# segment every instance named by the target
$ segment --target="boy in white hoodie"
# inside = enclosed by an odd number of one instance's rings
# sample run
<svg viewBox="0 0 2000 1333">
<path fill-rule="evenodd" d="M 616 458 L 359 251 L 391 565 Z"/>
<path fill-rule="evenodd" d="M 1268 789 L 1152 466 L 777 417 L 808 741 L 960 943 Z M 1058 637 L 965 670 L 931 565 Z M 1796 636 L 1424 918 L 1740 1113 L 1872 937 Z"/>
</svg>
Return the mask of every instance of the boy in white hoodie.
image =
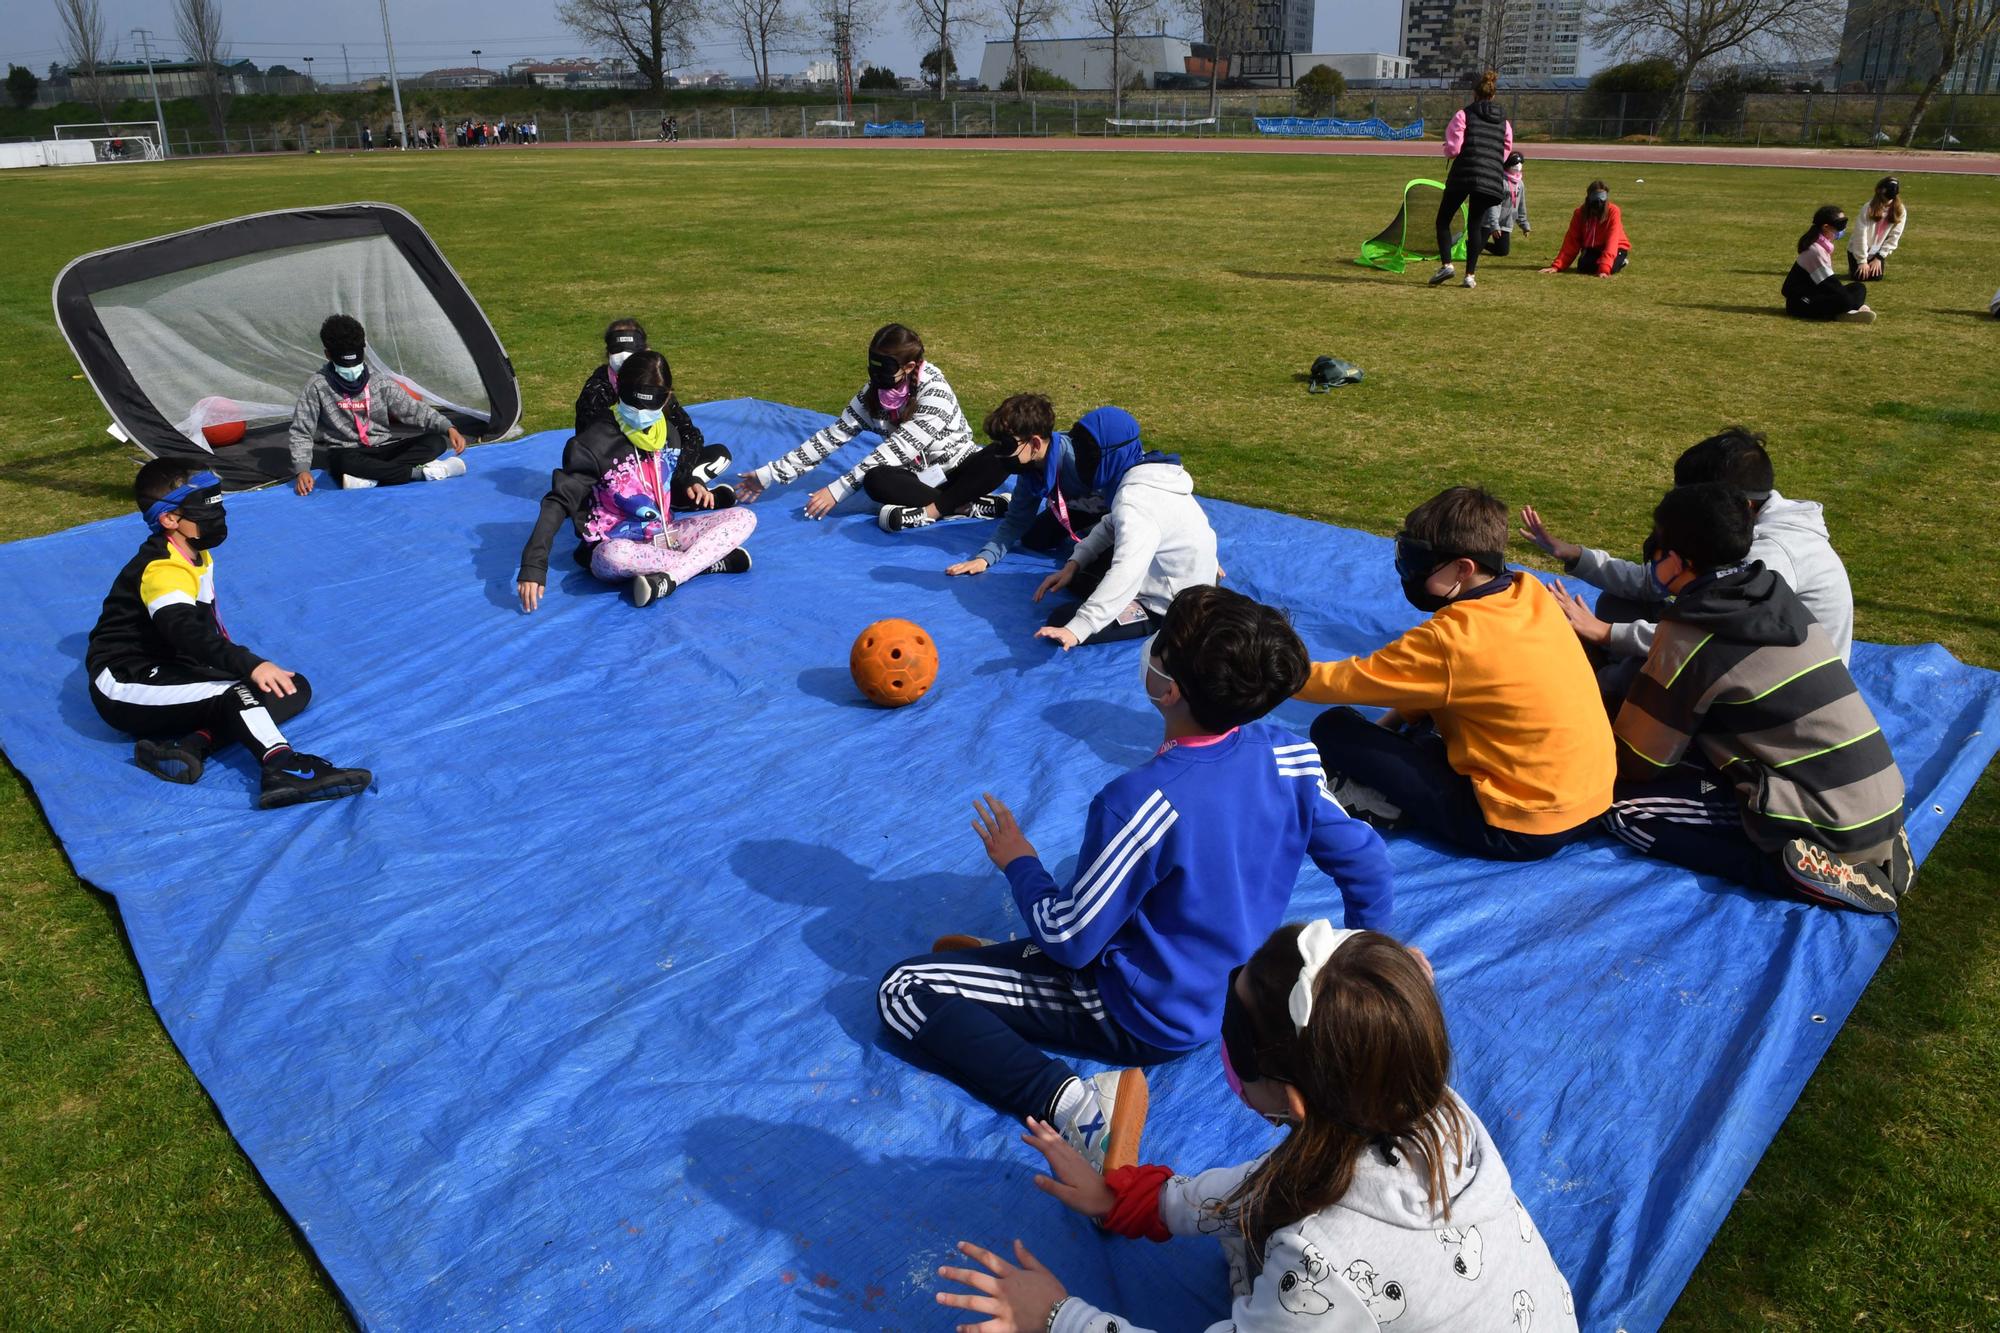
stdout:
<svg viewBox="0 0 2000 1333">
<path fill-rule="evenodd" d="M 1820 503 L 1788 499 L 1775 490 L 1773 467 L 1761 434 L 1735 425 L 1689 448 L 1675 461 L 1675 486 L 1722 481 L 1742 491 L 1753 515 L 1754 533 L 1748 559 L 1758 561 L 1784 579 L 1827 633 L 1845 665 L 1852 655 L 1853 597 L 1845 566 L 1831 546 Z M 1522 509 L 1523 537 L 1564 562 L 1565 571 L 1604 591 L 1593 612 L 1558 584 L 1551 585 L 1581 639 L 1613 659 L 1599 675 L 1608 700 L 1616 705 L 1652 647 L 1658 608 L 1668 596 L 1651 581 L 1648 564 L 1615 559 L 1602 550 L 1581 547 L 1553 537 L 1532 505 Z"/>
<path fill-rule="evenodd" d="M 1449 1087 L 1450 1043 L 1426 962 L 1384 934 L 1338 930 L 1322 921 L 1281 927 L 1231 979 L 1223 1033 L 1223 1074 L 1247 1107 L 1290 1131 L 1276 1149 L 1255 1161 L 1187 1177 L 1164 1166 L 1122 1166 L 1101 1178 L 1048 1126 L 1031 1118 L 1027 1142 L 1046 1156 L 1052 1174 L 1036 1177 L 1037 1186 L 1113 1233 L 1161 1241 L 1211 1235 L 1224 1247 L 1232 1298 L 1230 1313 L 1207 1333 L 1332 1333 L 1392 1326 L 1396 1333 L 1574 1333 L 1579 1328 L 1571 1292 L 1480 1119 Z M 1068 1333 L 1145 1333 L 1138 1327 L 1076 1295 L 1017 1242 L 1013 1263 L 966 1241 L 958 1249 L 985 1269 L 944 1267 L 939 1274 L 972 1290 L 938 1292 L 939 1304 L 992 1317 L 998 1326 Z"/>
<path fill-rule="evenodd" d="M 1146 637 L 1157 630 L 1176 594 L 1190 586 L 1217 582 L 1216 536 L 1193 495 L 1192 479 L 1175 456 L 1144 451 L 1137 420 L 1122 408 L 1106 406 L 1083 415 L 1070 435 L 1077 475 L 1111 503 L 1107 516 L 1077 542 L 1069 560 L 1036 589 L 1034 601 L 1066 586 L 1109 551 L 1109 566 L 1086 601 L 1057 609 L 1037 633 L 1068 651 L 1084 643 L 1101 643 Z M 1048 496 L 1049 509 L 1064 523 L 1067 510 L 1059 482 Z"/>
</svg>

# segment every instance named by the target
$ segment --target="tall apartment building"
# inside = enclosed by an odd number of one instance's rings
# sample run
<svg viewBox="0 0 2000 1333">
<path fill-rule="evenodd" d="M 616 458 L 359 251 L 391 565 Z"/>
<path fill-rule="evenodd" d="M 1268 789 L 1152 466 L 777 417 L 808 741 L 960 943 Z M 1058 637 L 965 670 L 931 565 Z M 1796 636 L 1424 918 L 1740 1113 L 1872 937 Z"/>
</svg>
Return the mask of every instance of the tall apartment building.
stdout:
<svg viewBox="0 0 2000 1333">
<path fill-rule="evenodd" d="M 1504 79 L 1533 82 L 1577 74 L 1584 0 L 1504 0 L 1504 8 L 1489 8 L 1489 0 L 1403 0 L 1401 54 L 1411 59 L 1414 78 L 1452 78 L 1486 64 L 1495 67 Z"/>
<path fill-rule="evenodd" d="M 1858 83 L 1872 90 L 1897 91 L 1909 83 L 1926 81 L 1937 66 L 1937 43 L 1934 23 L 1917 5 L 1887 3 L 1883 0 L 1849 0 L 1842 34 L 1836 78 L 1840 87 Z M 1949 93 L 1983 93 L 2000 91 L 2000 32 L 1964 53 L 1939 88 Z M 1987 0 L 1986 10 L 2000 0 Z"/>
</svg>

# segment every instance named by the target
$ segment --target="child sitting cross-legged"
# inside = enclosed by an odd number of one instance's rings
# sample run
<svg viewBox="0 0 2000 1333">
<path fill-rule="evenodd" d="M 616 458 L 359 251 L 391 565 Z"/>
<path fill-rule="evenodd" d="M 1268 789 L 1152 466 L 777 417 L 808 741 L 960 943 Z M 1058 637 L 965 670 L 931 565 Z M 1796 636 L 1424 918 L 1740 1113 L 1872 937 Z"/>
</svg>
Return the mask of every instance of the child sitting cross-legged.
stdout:
<svg viewBox="0 0 2000 1333">
<path fill-rule="evenodd" d="M 1031 1118 L 1024 1141 L 1048 1160 L 1036 1186 L 1118 1235 L 1160 1241 L 1208 1234 L 1222 1243 L 1233 1306 L 1210 1333 L 1352 1333 L 1392 1326 L 1396 1333 L 1525 1333 L 1575 1333 L 1572 1294 L 1481 1120 L 1449 1086 L 1450 1038 L 1426 962 L 1383 933 L 1341 930 L 1322 920 L 1278 928 L 1226 982 L 1221 1055 L 1224 1076 L 1247 1108 L 1289 1131 L 1276 1148 L 1254 1161 L 1187 1176 L 1153 1165 L 1118 1167 L 1102 1177 L 1049 1125 Z M 943 1267 L 939 1275 L 971 1290 L 938 1292 L 938 1303 L 991 1318 L 986 1327 L 1071 1333 L 1146 1333 L 1075 1295 L 1017 1241 L 1013 1263 L 967 1241 L 957 1248 L 981 1268 Z"/>
<path fill-rule="evenodd" d="M 324 321 L 319 332 L 327 361 L 304 386 L 295 405 L 288 438 L 296 494 L 306 497 L 315 489 L 312 468 L 315 445 L 323 448 L 327 469 L 345 490 L 448 479 L 464 475 L 466 441 L 446 416 L 416 399 L 389 375 L 376 377 L 366 361 L 366 333 L 359 320 L 337 313 Z M 397 436 L 396 426 L 416 427 L 423 433 Z"/>
<path fill-rule="evenodd" d="M 1507 512 L 1499 500 L 1481 489 L 1454 486 L 1411 511 L 1396 541 L 1396 568 L 1406 600 L 1430 617 L 1370 656 L 1315 664 L 1298 697 L 1311 702 L 1381 706 L 1392 711 L 1375 724 L 1349 706 L 1327 710 L 1310 729 L 1338 800 L 1382 827 L 1412 825 L 1476 855 L 1515 862 L 1542 859 L 1589 831 L 1610 803 L 1615 769 L 1611 734 L 1589 662 L 1558 600 L 1539 581 L 1506 567 Z"/>
<path fill-rule="evenodd" d="M 953 935 L 889 970 L 878 991 L 883 1022 L 963 1087 L 1016 1118 L 1035 1116 L 1051 1122 L 1093 1165 L 1130 1158 L 1143 1125 L 1147 1093 L 1142 1066 L 1170 1061 L 1212 1039 L 1221 1029 L 1224 980 L 1283 917 L 1305 856 L 1340 885 L 1349 926 L 1386 927 L 1391 913 L 1390 870 L 1380 838 L 1331 800 L 1310 743 L 1259 720 L 1296 688 L 1307 668 L 1304 650 L 1282 613 L 1233 592 L 1202 585 L 1177 596 L 1144 659 L 1142 686 L 1166 726 L 1156 757 L 1105 786 L 1092 802 L 1073 880 L 1055 881 L 1005 805 L 988 794 L 977 825 L 989 856 L 1006 875 L 1027 930 L 1023 939 L 1000 943 Z M 1052 1045 L 1122 1067 L 1084 1079 L 1043 1048 Z"/>
<path fill-rule="evenodd" d="M 1611 832 L 1642 852 L 1756 888 L 1796 891 L 1816 901 L 1877 913 L 1892 912 L 1913 879 L 1914 864 L 1904 827 L 1904 783 L 1885 736 L 1826 631 L 1783 578 L 1749 556 L 1755 526 L 1740 489 L 1721 481 L 1675 487 L 1658 505 L 1647 547 L 1652 575 L 1669 595 L 1642 670 L 1615 719 L 1619 779 L 1615 802 L 1603 821 Z"/>
</svg>

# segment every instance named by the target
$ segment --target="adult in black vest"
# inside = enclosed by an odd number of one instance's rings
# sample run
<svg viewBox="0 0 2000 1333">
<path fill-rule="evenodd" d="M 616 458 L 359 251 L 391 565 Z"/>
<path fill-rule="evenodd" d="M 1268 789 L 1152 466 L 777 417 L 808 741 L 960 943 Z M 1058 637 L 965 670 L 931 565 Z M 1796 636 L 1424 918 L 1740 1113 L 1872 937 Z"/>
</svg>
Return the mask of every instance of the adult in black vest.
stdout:
<svg viewBox="0 0 2000 1333">
<path fill-rule="evenodd" d="M 1466 232 L 1467 255 L 1464 288 L 1476 287 L 1476 268 L 1485 237 L 1479 226 L 1487 211 L 1500 205 L 1506 198 L 1504 161 L 1513 148 L 1512 131 L 1496 100 L 1497 72 L 1488 68 L 1477 83 L 1473 102 L 1456 113 L 1446 129 L 1444 149 L 1451 162 L 1436 221 L 1440 266 L 1428 282 L 1438 285 L 1456 276 L 1450 253 L 1454 220 L 1462 204 L 1471 201 Z"/>
</svg>

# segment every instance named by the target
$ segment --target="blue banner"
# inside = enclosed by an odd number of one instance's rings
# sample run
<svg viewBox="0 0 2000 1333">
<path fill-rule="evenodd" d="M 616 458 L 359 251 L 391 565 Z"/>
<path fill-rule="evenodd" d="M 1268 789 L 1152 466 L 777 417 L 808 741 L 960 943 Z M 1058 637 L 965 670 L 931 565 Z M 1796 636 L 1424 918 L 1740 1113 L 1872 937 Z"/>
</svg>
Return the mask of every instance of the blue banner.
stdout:
<svg viewBox="0 0 2000 1333">
<path fill-rule="evenodd" d="M 1255 117 L 1256 128 L 1261 134 L 1294 137 L 1328 137 L 1371 138 L 1389 140 L 1415 140 L 1423 137 L 1425 123 L 1421 118 L 1399 128 L 1391 126 L 1381 119 L 1352 120 L 1294 117 Z"/>
<path fill-rule="evenodd" d="M 893 121 L 885 123 L 867 122 L 863 127 L 864 137 L 911 137 L 920 138 L 925 136 L 926 123 L 921 121 Z"/>
</svg>

